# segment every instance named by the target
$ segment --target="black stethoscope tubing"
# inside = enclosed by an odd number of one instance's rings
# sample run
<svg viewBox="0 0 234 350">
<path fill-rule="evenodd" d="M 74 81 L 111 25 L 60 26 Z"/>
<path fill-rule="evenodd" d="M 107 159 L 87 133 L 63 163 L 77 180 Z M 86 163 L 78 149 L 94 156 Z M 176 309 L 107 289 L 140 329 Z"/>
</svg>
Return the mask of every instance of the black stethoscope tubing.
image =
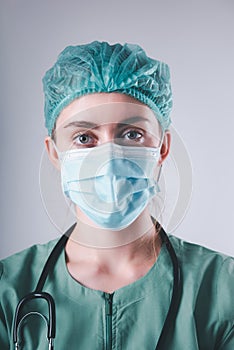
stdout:
<svg viewBox="0 0 234 350">
<path fill-rule="evenodd" d="M 29 301 L 33 299 L 39 298 L 44 299 L 47 301 L 49 311 L 48 312 L 49 316 L 48 320 L 48 324 L 47 337 L 49 345 L 49 350 L 54 350 L 54 341 L 56 333 L 56 316 L 55 305 L 53 297 L 48 293 L 42 291 L 47 277 L 54 266 L 66 243 L 76 224 L 75 223 L 64 233 L 54 247 L 49 256 L 44 266 L 36 287 L 35 291 L 27 295 L 20 300 L 16 308 L 13 327 L 13 341 L 15 348 L 15 350 L 19 350 L 18 335 L 18 328 L 21 320 L 20 316 L 20 312 L 24 305 Z"/>
<path fill-rule="evenodd" d="M 48 326 L 47 337 L 49 346 L 49 350 L 54 350 L 54 341 L 56 333 L 56 313 L 54 299 L 49 293 L 42 291 L 48 275 L 51 273 L 54 266 L 76 224 L 76 222 L 63 234 L 51 252 L 44 266 L 36 287 L 35 291 L 27 295 L 20 300 L 16 308 L 13 327 L 13 339 L 15 350 L 19 350 L 18 335 L 18 331 L 19 325 L 23 317 L 20 317 L 20 311 L 27 302 L 33 299 L 45 299 L 47 302 L 49 316 L 47 326 Z M 172 327 L 176 317 L 180 299 L 181 279 L 180 272 L 180 268 L 176 254 L 167 234 L 165 232 L 162 227 L 161 228 L 159 233 L 163 243 L 165 243 L 166 247 L 171 259 L 173 267 L 173 288 L 170 306 L 159 338 L 155 350 L 159 350 L 165 341 L 169 328 Z"/>
</svg>

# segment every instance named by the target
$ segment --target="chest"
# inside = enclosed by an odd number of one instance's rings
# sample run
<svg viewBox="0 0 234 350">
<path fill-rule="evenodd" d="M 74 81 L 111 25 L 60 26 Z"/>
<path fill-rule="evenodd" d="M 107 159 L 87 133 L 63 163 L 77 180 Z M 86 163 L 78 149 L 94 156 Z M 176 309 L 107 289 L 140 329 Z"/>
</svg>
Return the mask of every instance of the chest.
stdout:
<svg viewBox="0 0 234 350">
<path fill-rule="evenodd" d="M 61 291 L 55 294 L 57 330 L 55 342 L 55 348 L 61 349 L 65 349 L 68 343 L 70 349 L 118 350 L 127 349 L 131 350 L 135 349 L 154 350 L 161 334 L 170 303 L 170 293 L 157 295 L 157 291 L 151 293 L 128 290 L 126 294 L 121 296 L 118 292 L 113 294 L 105 293 L 100 293 L 87 295 L 82 293 L 76 296 L 68 297 Z M 215 338 L 208 330 L 204 328 L 198 330 L 198 325 L 195 316 L 191 312 L 179 312 L 177 317 L 175 327 L 167 331 L 166 348 L 186 350 L 203 350 L 211 349 Z M 43 322 L 38 318 L 34 318 L 29 317 L 25 322 L 22 331 L 22 335 L 28 348 L 38 348 L 42 350 L 48 349 L 46 342 L 46 328 Z M 39 311 L 46 315 L 46 310 L 42 304 L 38 306 Z"/>
<path fill-rule="evenodd" d="M 73 278 L 75 280 L 82 285 L 91 289 L 111 293 L 123 287 L 131 284 L 145 276 L 153 266 L 155 260 L 151 260 L 144 264 L 139 264 L 135 266 L 131 267 L 127 266 L 122 266 L 122 268 L 118 269 L 114 272 L 104 268 L 97 268 L 93 266 L 83 266 L 80 264 L 75 264 L 67 263 L 67 267 L 68 271 Z"/>
</svg>

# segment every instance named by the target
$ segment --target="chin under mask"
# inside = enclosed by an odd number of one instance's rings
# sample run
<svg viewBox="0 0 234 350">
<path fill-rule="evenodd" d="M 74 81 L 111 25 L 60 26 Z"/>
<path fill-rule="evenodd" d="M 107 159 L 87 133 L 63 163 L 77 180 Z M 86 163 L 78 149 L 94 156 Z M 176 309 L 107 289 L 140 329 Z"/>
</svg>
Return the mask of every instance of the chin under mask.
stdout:
<svg viewBox="0 0 234 350">
<path fill-rule="evenodd" d="M 58 152 L 61 165 L 61 177 L 63 192 L 97 225 L 105 229 L 118 230 L 122 229 L 130 225 L 142 212 L 146 207 L 150 200 L 159 190 L 155 175 L 160 157 L 160 147 L 154 148 L 131 146 L 123 146 L 113 143 L 107 143 L 103 145 L 91 148 L 71 150 L 66 152 Z"/>
</svg>

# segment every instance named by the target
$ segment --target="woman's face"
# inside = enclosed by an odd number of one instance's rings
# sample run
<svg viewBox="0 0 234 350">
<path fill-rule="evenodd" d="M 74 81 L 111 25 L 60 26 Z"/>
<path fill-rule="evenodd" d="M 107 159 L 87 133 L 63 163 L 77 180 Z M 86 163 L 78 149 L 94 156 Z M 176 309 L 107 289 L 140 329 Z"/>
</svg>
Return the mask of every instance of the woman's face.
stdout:
<svg viewBox="0 0 234 350">
<path fill-rule="evenodd" d="M 56 127 L 53 133 L 54 140 L 59 151 L 66 151 L 72 149 L 77 149 L 91 147 L 96 147 L 108 142 L 114 142 L 123 145 L 140 147 L 158 147 L 163 137 L 160 125 L 151 109 L 146 105 L 131 97 L 120 93 L 96 93 L 83 96 L 75 100 L 63 109 L 56 122 Z M 57 156 L 51 137 L 47 137 L 45 141 L 47 150 L 52 161 L 57 168 L 59 168 Z M 166 131 L 163 141 L 161 151 L 161 163 L 168 153 L 170 144 L 170 134 Z"/>
</svg>

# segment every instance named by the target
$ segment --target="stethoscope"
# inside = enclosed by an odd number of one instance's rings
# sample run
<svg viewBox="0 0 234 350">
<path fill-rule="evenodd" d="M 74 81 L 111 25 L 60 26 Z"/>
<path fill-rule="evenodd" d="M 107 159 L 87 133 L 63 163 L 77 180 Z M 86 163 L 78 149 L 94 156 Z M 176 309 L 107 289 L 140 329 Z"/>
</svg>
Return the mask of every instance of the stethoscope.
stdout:
<svg viewBox="0 0 234 350">
<path fill-rule="evenodd" d="M 68 239 L 77 223 L 75 223 L 64 233 L 55 246 L 49 256 L 44 266 L 36 287 L 35 291 L 23 297 L 19 302 L 16 308 L 15 312 L 13 328 L 13 341 L 15 350 L 19 350 L 20 348 L 18 337 L 21 324 L 26 317 L 30 314 L 36 314 L 42 317 L 47 322 L 47 335 L 49 350 L 54 350 L 54 342 L 56 330 L 56 324 L 55 303 L 53 297 L 48 293 L 42 291 L 48 275 L 53 269 L 60 254 L 65 246 Z M 155 350 L 166 349 L 162 347 L 168 333 L 169 328 L 172 327 L 176 317 L 180 299 L 180 290 L 181 286 L 180 269 L 177 257 L 174 249 L 170 241 L 168 236 L 161 227 L 159 234 L 162 241 L 165 245 L 170 256 L 173 267 L 173 288 L 170 306 L 158 341 Z M 20 316 L 22 310 L 26 303 L 34 299 L 43 299 L 47 302 L 48 310 L 48 319 L 43 315 L 41 313 L 35 312 L 30 313 L 23 316 Z"/>
</svg>

